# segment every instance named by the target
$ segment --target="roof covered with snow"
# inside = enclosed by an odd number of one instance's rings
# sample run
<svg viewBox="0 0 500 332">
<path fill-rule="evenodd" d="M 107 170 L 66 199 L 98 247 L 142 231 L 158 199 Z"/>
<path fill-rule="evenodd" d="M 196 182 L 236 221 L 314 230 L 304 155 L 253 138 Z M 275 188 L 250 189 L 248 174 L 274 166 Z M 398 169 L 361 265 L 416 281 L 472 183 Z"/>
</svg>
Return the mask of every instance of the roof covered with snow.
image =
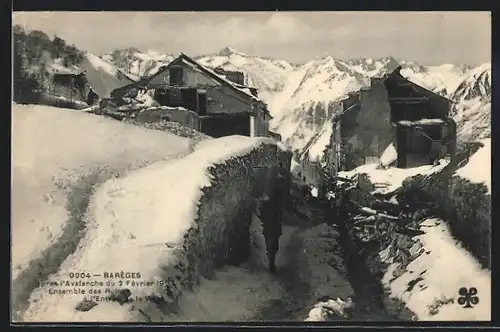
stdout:
<svg viewBox="0 0 500 332">
<path fill-rule="evenodd" d="M 405 81 L 420 92 L 427 96 L 431 96 L 436 99 L 440 99 L 444 101 L 451 102 L 449 99 L 426 88 L 414 82 L 403 76 L 400 72 L 402 68 L 400 65 L 399 67 L 395 69 L 392 73 L 383 78 L 382 81 L 384 81 L 390 78 L 397 77 Z"/>
<path fill-rule="evenodd" d="M 449 99 L 433 92 L 415 83 L 410 81 L 399 73 L 403 66 L 398 66 L 395 70 L 388 74 L 383 75 L 377 78 L 380 82 L 384 82 L 388 79 L 397 75 L 404 80 L 408 82 L 413 86 L 417 86 L 420 91 L 425 93 L 426 95 L 431 94 L 439 98 L 443 99 L 449 102 Z M 440 124 L 444 122 L 443 120 L 439 119 L 424 119 L 417 121 L 398 121 L 399 124 L 408 126 L 413 125 L 425 125 Z M 359 107 L 361 101 L 360 99 L 344 110 L 335 115 L 333 119 L 332 118 L 333 123 L 337 122 L 342 116 L 351 111 Z M 355 95 L 359 95 L 360 91 L 369 91 L 371 87 L 364 87 L 356 92 L 352 92 L 345 96 L 341 101 L 349 100 Z"/>
<path fill-rule="evenodd" d="M 241 94 L 244 94 L 248 99 L 260 102 L 263 102 L 253 95 L 248 87 L 243 86 L 227 79 L 224 75 L 220 75 L 211 69 L 207 67 L 200 64 L 194 60 L 183 53 L 182 52 L 178 59 L 180 58 L 184 64 L 188 65 L 194 69 L 200 70 L 208 74 L 213 78 L 225 85 L 229 86 L 237 91 Z M 170 65 L 174 63 L 177 59 L 166 66 L 163 70 L 166 70 Z"/>
<path fill-rule="evenodd" d="M 211 69 L 207 67 L 202 65 L 183 53 L 167 65 L 161 67 L 156 73 L 149 77 L 137 83 L 146 84 L 153 78 L 159 75 L 170 68 L 173 65 L 177 64 L 181 62 L 186 65 L 197 71 L 201 72 L 209 76 L 213 79 L 222 84 L 230 88 L 248 100 L 253 102 L 260 103 L 263 108 L 268 115 L 269 113 L 266 104 L 261 100 L 252 94 L 251 88 L 231 81 L 227 79 L 224 75 L 220 75 Z"/>
<path fill-rule="evenodd" d="M 77 75 L 84 74 L 93 90 L 101 97 L 106 97 L 115 89 L 129 84 L 135 82 L 130 76 L 126 74 L 115 66 L 98 57 L 90 52 L 86 52 L 83 60 L 79 66 L 65 66 L 62 59 L 56 59 L 48 68 L 50 73 L 54 75 Z"/>
</svg>

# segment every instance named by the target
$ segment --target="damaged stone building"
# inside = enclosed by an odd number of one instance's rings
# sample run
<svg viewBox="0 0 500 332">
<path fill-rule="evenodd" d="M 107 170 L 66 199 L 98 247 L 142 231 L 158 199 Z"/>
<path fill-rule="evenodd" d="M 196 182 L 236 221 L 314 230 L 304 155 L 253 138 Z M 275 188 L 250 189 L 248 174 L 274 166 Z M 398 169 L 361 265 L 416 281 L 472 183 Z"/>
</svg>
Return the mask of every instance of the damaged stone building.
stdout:
<svg viewBox="0 0 500 332">
<path fill-rule="evenodd" d="M 95 104 L 101 99 L 110 95 L 114 89 L 136 82 L 121 70 L 117 70 L 115 75 L 111 75 L 107 72 L 103 70 L 96 70 L 95 65 L 86 58 L 79 67 L 69 68 L 63 66 L 59 63 L 55 63 L 50 69 L 49 67 L 50 79 L 48 86 L 47 97 L 54 99 L 62 99 L 71 103 L 75 103 L 84 107 Z M 72 108 L 70 104 L 66 106 Z M 81 109 L 81 106 L 76 107 Z"/>
<path fill-rule="evenodd" d="M 456 139 L 456 124 L 449 114 L 451 103 L 448 99 L 432 92 L 408 80 L 400 74 L 401 65 L 391 73 L 381 78 L 372 78 L 370 86 L 349 94 L 343 102 L 343 110 L 333 119 L 333 133 L 326 151 L 327 165 L 327 172 L 333 177 L 338 171 L 350 170 L 367 163 L 379 162 L 380 158 L 390 147 L 397 152 L 391 164 L 400 168 L 409 168 L 433 163 L 437 160 L 446 157 L 453 158 L 455 153 Z"/>
<path fill-rule="evenodd" d="M 112 98 L 123 98 L 130 90 L 135 89 L 154 91 L 154 98 L 161 106 L 176 107 L 181 107 L 196 113 L 199 117 L 200 123 L 200 128 L 195 128 L 208 135 L 214 137 L 219 137 L 231 135 L 258 136 L 269 136 L 269 122 L 271 117 L 266 104 L 257 97 L 257 89 L 245 86 L 243 73 L 232 71 L 226 71 L 220 68 L 213 70 L 203 66 L 183 53 L 180 56 L 167 65 L 163 67 L 155 74 L 138 82 L 113 90 Z"/>
</svg>

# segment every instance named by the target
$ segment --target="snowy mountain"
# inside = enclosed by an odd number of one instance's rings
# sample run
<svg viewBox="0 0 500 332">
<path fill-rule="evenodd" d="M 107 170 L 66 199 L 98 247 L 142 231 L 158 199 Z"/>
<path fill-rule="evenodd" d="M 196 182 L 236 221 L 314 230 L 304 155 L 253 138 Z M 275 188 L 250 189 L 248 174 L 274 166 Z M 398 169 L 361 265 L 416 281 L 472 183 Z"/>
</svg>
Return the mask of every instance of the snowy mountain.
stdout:
<svg viewBox="0 0 500 332">
<path fill-rule="evenodd" d="M 102 56 L 101 58 L 106 61 L 112 63 L 118 67 L 133 75 L 137 78 L 151 75 L 158 71 L 159 68 L 175 59 L 176 55 L 158 53 L 158 52 L 150 50 L 145 53 L 136 48 L 127 48 L 125 49 L 115 50 Z"/>
<path fill-rule="evenodd" d="M 491 100 L 491 62 L 487 62 L 469 71 L 462 81 L 458 86 L 451 96 L 452 99 L 457 101 L 468 100 L 479 98 L 483 100 Z"/>
<path fill-rule="evenodd" d="M 211 68 L 221 67 L 226 70 L 230 70 L 243 72 L 245 76 L 245 84 L 251 86 L 259 88 L 259 97 L 268 103 L 274 94 L 283 90 L 285 86 L 285 82 L 289 72 L 295 67 L 291 64 L 282 60 L 275 60 L 263 57 L 251 56 L 239 52 L 232 48 L 226 47 L 218 53 L 214 55 L 207 55 L 195 58 L 199 63 Z"/>
<path fill-rule="evenodd" d="M 401 74 L 411 81 L 457 102 L 454 108 L 458 129 L 459 139 L 466 140 L 487 137 L 490 132 L 490 109 L 489 98 L 491 79 L 485 68 L 490 68 L 489 64 L 475 68 L 465 65 L 446 64 L 427 67 L 414 62 L 386 57 L 379 59 L 356 59 L 343 62 L 328 57 L 319 61 L 314 61 L 297 68 L 290 74 L 286 87 L 281 93 L 276 94 L 270 106 L 274 118 L 272 127 L 282 135 L 286 143 L 303 155 L 307 155 L 312 160 L 321 159 L 331 131 L 331 119 L 340 109 L 340 101 L 348 92 L 357 90 L 361 87 L 369 84 L 369 78 L 386 74 L 392 72 L 398 65 L 402 66 Z M 476 128 L 472 133 L 470 128 Z"/>
<path fill-rule="evenodd" d="M 444 65 L 427 67 L 412 61 L 398 60 L 392 57 L 385 57 L 378 59 L 364 58 L 345 61 L 336 60 L 330 57 L 310 62 L 297 68 L 289 75 L 286 87 L 281 93 L 276 94 L 269 106 L 274 115 L 273 128 L 281 134 L 286 142 L 295 150 L 309 150 L 309 158 L 314 159 L 320 157 L 328 141 L 326 137 L 331 130 L 331 119 L 340 109 L 340 101 L 348 92 L 355 91 L 369 84 L 369 78 L 379 76 L 390 73 L 400 65 L 402 66 L 401 74 L 416 83 L 447 97 L 454 91 L 461 82 L 465 74 L 471 68 L 460 65 Z"/>
<path fill-rule="evenodd" d="M 453 109 L 454 118 L 457 123 L 457 131 L 460 140 L 476 140 L 491 137 L 491 61 L 477 67 L 469 71 L 457 88 L 451 95 L 451 99 L 455 102 Z"/>
<path fill-rule="evenodd" d="M 222 67 L 227 70 L 237 70 L 245 73 L 245 83 L 258 89 L 260 98 L 267 103 L 274 118 L 270 127 L 281 134 L 285 142 L 294 150 L 302 151 L 306 147 L 312 151 L 313 158 L 318 157 L 318 151 L 322 151 L 321 145 L 328 140 L 320 138 L 329 132 L 330 120 L 340 109 L 340 101 L 348 92 L 355 91 L 369 84 L 369 78 L 386 74 L 392 72 L 398 65 L 402 66 L 401 74 L 415 83 L 458 102 L 455 111 L 458 121 L 466 121 L 473 114 L 486 122 L 489 115 L 485 114 L 485 105 L 482 101 L 485 94 L 482 89 L 491 89 L 491 75 L 483 70 L 491 64 L 482 65 L 476 68 L 460 64 L 446 64 L 434 66 L 424 66 L 413 61 L 396 59 L 390 56 L 377 59 L 367 58 L 352 59 L 344 61 L 335 59 L 329 56 L 299 65 L 295 65 L 283 60 L 276 60 L 263 57 L 247 55 L 227 46 L 216 54 L 196 56 L 191 55 L 195 60 L 210 68 Z M 143 53 L 133 49 L 116 50 L 102 57 L 134 75 L 151 75 L 161 66 L 171 61 L 176 56 L 150 51 Z"/>
<path fill-rule="evenodd" d="M 268 100 L 273 94 L 282 90 L 288 73 L 295 66 L 285 61 L 275 60 L 262 57 L 250 56 L 240 52 L 230 47 L 226 47 L 217 53 L 210 55 L 189 55 L 201 64 L 213 69 L 221 66 L 224 70 L 235 70 L 243 72 L 245 76 L 245 84 L 259 88 L 259 96 L 264 100 Z M 164 54 L 149 50 L 147 53 L 141 53 L 138 49 L 132 48 L 116 50 L 110 53 L 105 54 L 102 58 L 112 63 L 130 73 L 136 76 L 146 76 L 151 75 L 158 71 L 160 67 L 167 64 L 177 57 L 179 54 Z"/>
<path fill-rule="evenodd" d="M 368 58 L 349 60 L 348 64 L 361 73 L 371 77 L 384 75 L 390 73 L 400 65 L 402 66 L 401 74 L 416 83 L 444 96 L 449 97 L 461 82 L 465 74 L 473 68 L 467 65 L 444 64 L 436 66 L 424 66 L 415 62 L 406 60 L 397 60 L 391 56 L 373 60 L 375 59 Z"/>
<path fill-rule="evenodd" d="M 276 94 L 269 104 L 273 117 L 272 128 L 280 133 L 284 141 L 295 150 L 302 150 L 313 137 L 320 132 L 326 130 L 325 125 L 341 108 L 340 100 L 349 92 L 358 90 L 369 83 L 368 77 L 349 66 L 346 62 L 327 57 L 326 58 L 312 61 L 298 67 L 289 74 L 283 91 Z"/>
</svg>

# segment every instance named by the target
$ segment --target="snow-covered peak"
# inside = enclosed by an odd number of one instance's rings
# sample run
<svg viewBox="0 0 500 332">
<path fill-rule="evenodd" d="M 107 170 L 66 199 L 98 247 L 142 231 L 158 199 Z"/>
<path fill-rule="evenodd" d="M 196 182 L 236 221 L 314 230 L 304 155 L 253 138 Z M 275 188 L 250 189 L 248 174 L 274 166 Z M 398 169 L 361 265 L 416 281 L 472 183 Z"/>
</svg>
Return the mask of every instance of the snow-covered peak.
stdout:
<svg viewBox="0 0 500 332">
<path fill-rule="evenodd" d="M 226 47 L 224 48 L 218 52 L 218 55 L 223 56 L 228 56 L 235 55 L 246 56 L 246 54 L 242 53 L 231 47 Z"/>
<path fill-rule="evenodd" d="M 469 71 L 464 79 L 453 93 L 451 98 L 456 101 L 467 100 L 472 100 L 478 98 L 485 100 L 491 100 L 491 62 L 487 62 L 476 67 Z"/>
<path fill-rule="evenodd" d="M 355 91 L 368 84 L 371 77 L 379 77 L 389 73 L 401 66 L 401 75 L 415 83 L 450 99 L 455 98 L 463 100 L 479 94 L 481 100 L 491 94 L 491 62 L 474 68 L 460 64 L 446 64 L 430 66 L 425 66 L 411 60 L 399 59 L 389 56 L 377 58 L 369 57 L 346 60 L 341 60 L 329 55 L 314 59 L 301 65 L 294 65 L 287 61 L 260 56 L 247 55 L 229 46 L 216 53 L 203 55 L 187 54 L 202 65 L 212 69 L 220 67 L 226 70 L 243 72 L 245 79 L 245 85 L 257 88 L 259 98 L 267 103 L 274 118 L 271 125 L 293 149 L 301 151 L 308 146 L 314 146 L 310 152 L 314 154 L 321 150 L 323 139 L 319 139 L 322 133 L 326 133 L 332 116 L 339 110 L 339 102 L 348 92 Z M 154 51 L 142 52 L 131 49 L 116 53 L 111 62 L 130 73 L 141 76 L 154 74 L 160 67 L 167 64 L 175 58 L 177 54 L 164 54 Z M 482 108 L 477 108 L 477 116 L 483 118 Z M 484 120 L 473 122 L 483 126 Z M 310 139 L 320 143 L 309 144 Z"/>
<path fill-rule="evenodd" d="M 126 72 L 138 77 L 148 76 L 157 72 L 160 67 L 170 62 L 178 56 L 178 54 L 174 54 L 162 53 L 151 49 L 146 52 L 143 52 L 136 48 L 127 48 L 123 49 L 116 49 L 102 56 L 102 59 L 108 62 L 112 63 Z"/>
</svg>

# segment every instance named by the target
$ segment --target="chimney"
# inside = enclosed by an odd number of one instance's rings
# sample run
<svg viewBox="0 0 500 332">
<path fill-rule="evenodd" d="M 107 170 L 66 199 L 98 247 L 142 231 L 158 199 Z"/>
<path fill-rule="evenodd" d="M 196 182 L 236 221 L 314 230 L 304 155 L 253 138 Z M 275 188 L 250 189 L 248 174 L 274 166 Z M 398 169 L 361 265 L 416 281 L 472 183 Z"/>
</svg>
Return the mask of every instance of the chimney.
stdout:
<svg viewBox="0 0 500 332">
<path fill-rule="evenodd" d="M 235 83 L 242 85 L 244 85 L 244 74 L 240 72 L 234 71 L 226 71 L 225 74 L 227 79 Z"/>
<path fill-rule="evenodd" d="M 258 97 L 258 90 L 256 88 L 250 87 L 249 88 L 249 89 L 251 93 L 254 97 Z"/>
</svg>

